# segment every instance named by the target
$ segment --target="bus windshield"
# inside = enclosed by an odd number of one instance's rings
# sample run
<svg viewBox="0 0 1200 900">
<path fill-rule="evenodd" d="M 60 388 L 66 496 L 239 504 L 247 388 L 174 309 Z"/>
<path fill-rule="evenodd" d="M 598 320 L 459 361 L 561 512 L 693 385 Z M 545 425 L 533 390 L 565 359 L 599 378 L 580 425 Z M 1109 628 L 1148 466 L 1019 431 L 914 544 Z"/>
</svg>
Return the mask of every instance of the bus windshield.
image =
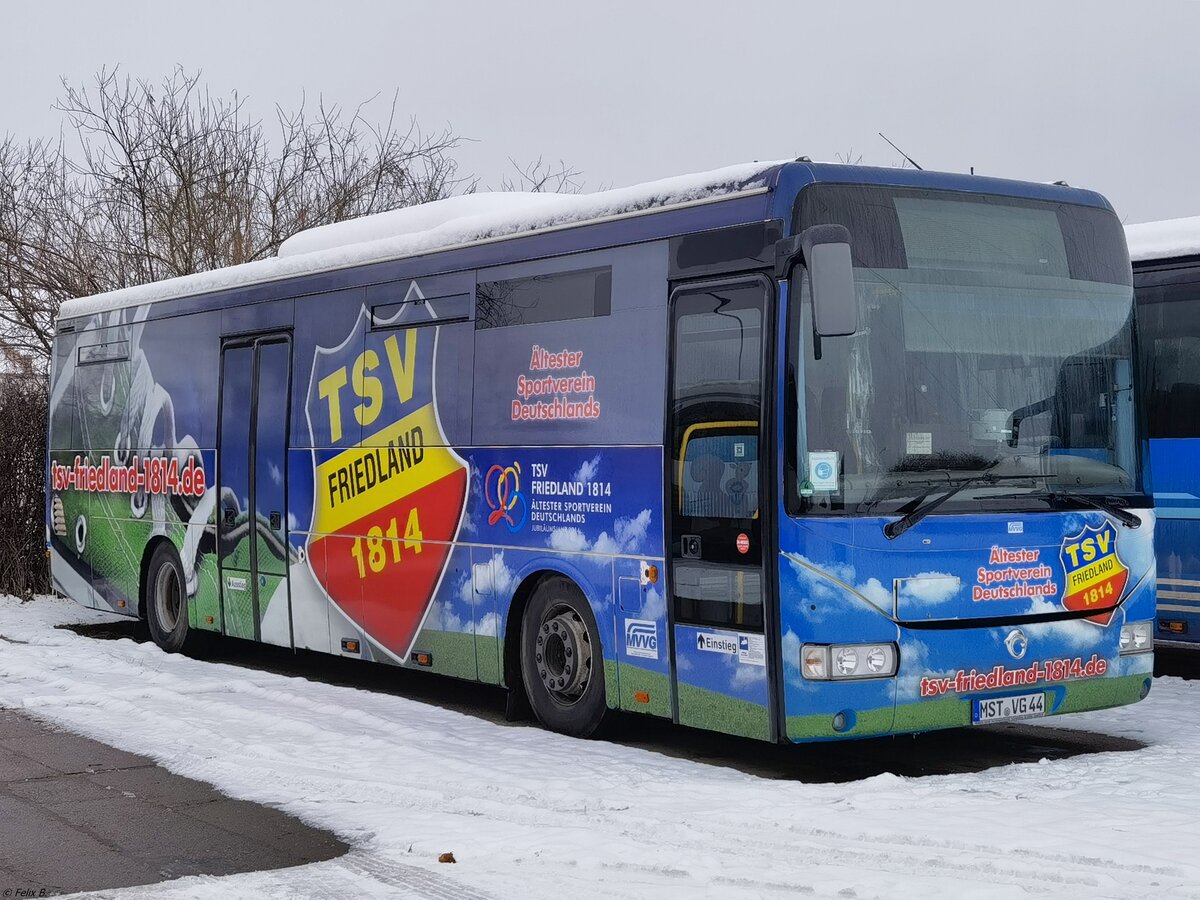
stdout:
<svg viewBox="0 0 1200 900">
<path fill-rule="evenodd" d="M 1073 494 L 1122 495 L 1139 491 L 1132 378 L 1132 283 L 1122 232 L 1116 217 L 1105 209 L 990 195 L 872 186 L 816 184 L 801 193 L 797 227 L 836 222 L 850 229 L 859 310 L 858 331 L 850 337 L 815 337 L 805 282 L 792 330 L 798 400 L 796 490 L 802 506 L 815 512 L 891 512 L 907 506 L 939 484 L 954 485 L 975 476 L 942 510 L 1019 508 Z"/>
</svg>

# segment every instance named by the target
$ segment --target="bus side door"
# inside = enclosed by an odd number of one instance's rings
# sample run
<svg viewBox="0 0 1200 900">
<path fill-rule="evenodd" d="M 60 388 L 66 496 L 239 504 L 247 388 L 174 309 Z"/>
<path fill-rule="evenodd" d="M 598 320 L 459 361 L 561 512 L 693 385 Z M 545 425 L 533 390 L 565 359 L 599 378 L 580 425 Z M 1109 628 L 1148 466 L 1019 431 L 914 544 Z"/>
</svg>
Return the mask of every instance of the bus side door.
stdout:
<svg viewBox="0 0 1200 900">
<path fill-rule="evenodd" d="M 768 350 L 774 285 L 765 276 L 745 276 L 679 286 L 671 297 L 671 365 L 666 445 L 669 521 L 668 576 L 678 720 L 682 724 L 766 739 L 772 737 L 772 706 L 764 627 L 771 622 L 764 559 L 767 555 L 768 473 L 772 448 L 764 422 L 764 394 L 771 382 Z"/>
<path fill-rule="evenodd" d="M 287 335 L 275 334 L 228 340 L 222 347 L 220 427 L 218 449 L 218 536 L 223 630 L 225 634 L 290 647 L 292 643 L 288 569 L 293 554 L 287 538 L 287 444 L 291 357 L 291 343 Z"/>
</svg>

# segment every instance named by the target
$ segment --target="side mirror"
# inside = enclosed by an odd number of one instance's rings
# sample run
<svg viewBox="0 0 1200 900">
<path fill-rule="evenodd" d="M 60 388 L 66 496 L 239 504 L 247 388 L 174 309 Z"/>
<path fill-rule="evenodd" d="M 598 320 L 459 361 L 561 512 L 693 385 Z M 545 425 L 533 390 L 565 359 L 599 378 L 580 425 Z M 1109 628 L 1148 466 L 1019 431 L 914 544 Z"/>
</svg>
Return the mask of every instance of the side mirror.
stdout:
<svg viewBox="0 0 1200 900">
<path fill-rule="evenodd" d="M 812 296 L 815 333 L 823 337 L 846 336 L 854 334 L 858 329 L 858 306 L 854 282 L 849 233 L 844 226 L 832 224 L 810 226 L 801 233 L 800 242 L 807 268 Z M 802 272 L 793 269 L 791 286 L 798 288 Z"/>
<path fill-rule="evenodd" d="M 1018 447 L 1020 442 L 1020 433 L 1021 423 L 1027 418 L 1049 411 L 1053 402 L 1053 398 L 1046 398 L 1013 410 L 1009 415 L 1006 429 L 1009 433 L 1007 440 L 1007 446 L 1014 448 Z"/>
</svg>

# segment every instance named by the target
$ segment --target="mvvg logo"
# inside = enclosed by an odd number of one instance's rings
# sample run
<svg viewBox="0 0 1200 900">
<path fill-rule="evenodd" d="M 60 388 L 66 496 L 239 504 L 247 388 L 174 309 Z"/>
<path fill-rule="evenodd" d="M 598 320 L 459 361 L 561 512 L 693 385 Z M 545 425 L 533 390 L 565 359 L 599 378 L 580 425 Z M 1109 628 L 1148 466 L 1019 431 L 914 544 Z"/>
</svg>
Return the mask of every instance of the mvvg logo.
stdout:
<svg viewBox="0 0 1200 900">
<path fill-rule="evenodd" d="M 657 623 L 649 620 L 626 619 L 625 624 L 625 642 L 627 655 L 653 659 L 658 659 L 658 646 Z"/>
</svg>

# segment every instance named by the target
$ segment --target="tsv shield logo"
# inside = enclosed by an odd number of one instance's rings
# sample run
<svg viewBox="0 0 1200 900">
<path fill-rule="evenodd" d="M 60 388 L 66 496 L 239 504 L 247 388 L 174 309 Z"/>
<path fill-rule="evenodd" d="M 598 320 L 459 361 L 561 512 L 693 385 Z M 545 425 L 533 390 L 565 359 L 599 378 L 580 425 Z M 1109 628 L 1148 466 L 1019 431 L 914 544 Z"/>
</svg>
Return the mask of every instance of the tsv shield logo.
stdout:
<svg viewBox="0 0 1200 900">
<path fill-rule="evenodd" d="M 465 508 L 468 464 L 452 449 L 441 425 L 434 388 L 439 327 L 430 304 L 420 301 L 403 303 L 389 320 L 371 322 L 364 308 L 353 330 L 337 348 L 316 348 L 306 407 L 314 452 L 314 514 L 308 549 L 309 567 L 332 601 L 384 651 L 405 661 L 441 581 Z M 421 296 L 413 283 L 408 296 Z"/>
<path fill-rule="evenodd" d="M 1087 619 L 1106 626 L 1112 618 L 1114 608 L 1119 604 L 1128 581 L 1128 570 L 1117 554 L 1117 530 L 1107 521 L 1099 527 L 1087 526 L 1078 534 L 1064 539 L 1060 549 L 1060 555 L 1066 578 L 1066 583 L 1062 601 L 1065 608 L 1072 611 L 1103 609 L 1107 610 Z"/>
</svg>

